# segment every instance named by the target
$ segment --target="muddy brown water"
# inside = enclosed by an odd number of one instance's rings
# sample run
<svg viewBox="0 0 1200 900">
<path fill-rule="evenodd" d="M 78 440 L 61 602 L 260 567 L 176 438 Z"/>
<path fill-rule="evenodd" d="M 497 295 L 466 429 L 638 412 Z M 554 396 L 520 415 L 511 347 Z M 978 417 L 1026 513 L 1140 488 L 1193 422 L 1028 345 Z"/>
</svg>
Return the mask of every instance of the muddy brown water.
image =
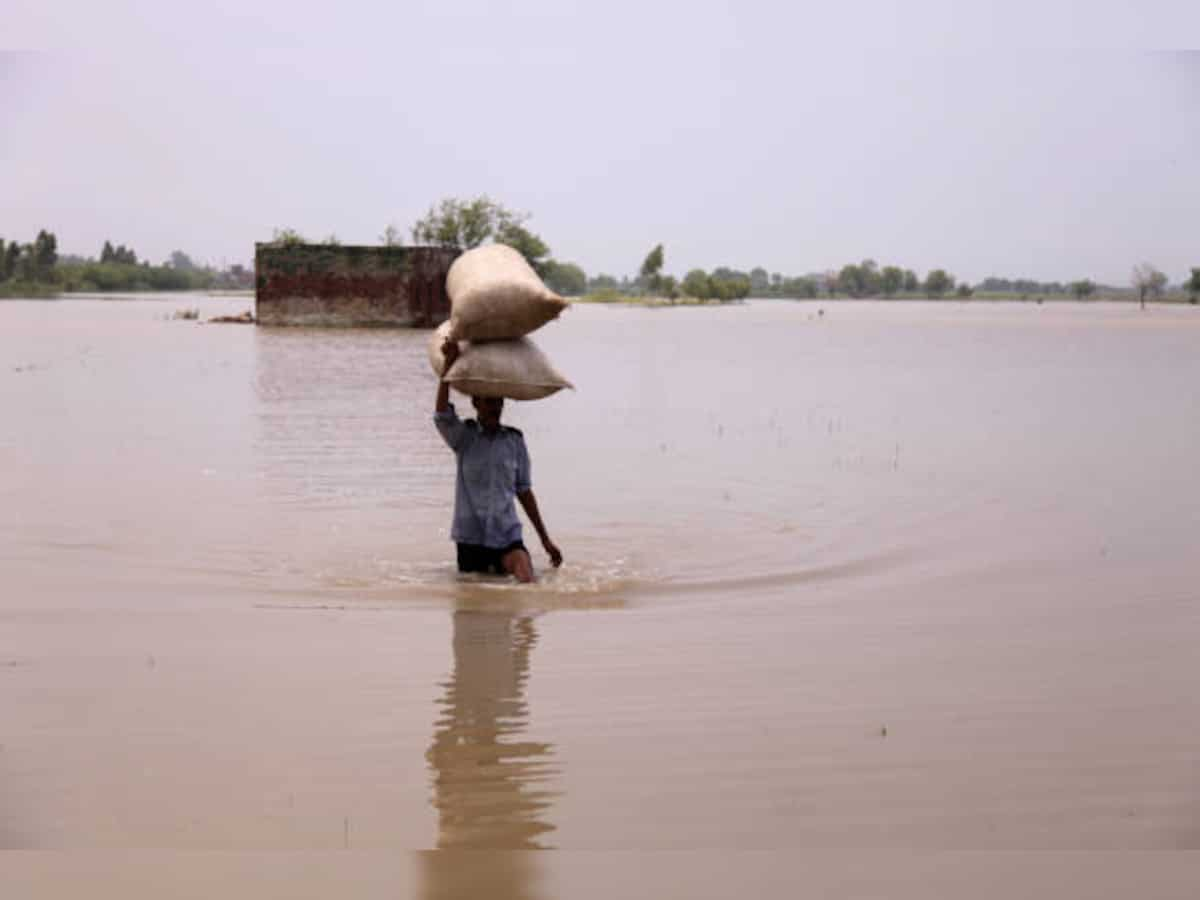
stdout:
<svg viewBox="0 0 1200 900">
<path fill-rule="evenodd" d="M 198 305 L 205 316 L 242 311 L 246 300 L 157 297 L 134 301 L 0 302 L 0 848 L 93 851 L 376 851 L 443 849 L 679 850 L 696 852 L 1200 849 L 1196 640 L 1200 637 L 1200 314 L 1194 308 L 1081 305 L 757 302 L 716 309 L 573 308 L 536 338 L 579 390 L 505 410 L 531 447 L 534 489 L 567 564 L 532 588 L 455 576 L 448 533 L 454 463 L 429 421 L 434 387 L 421 332 L 265 329 L 170 320 L 176 308 Z M 451 853 L 412 864 L 412 889 L 429 896 L 469 895 L 481 878 L 493 896 L 609 896 L 585 855 L 485 854 L 447 865 Z M 703 882 L 719 896 L 720 866 Z"/>
</svg>

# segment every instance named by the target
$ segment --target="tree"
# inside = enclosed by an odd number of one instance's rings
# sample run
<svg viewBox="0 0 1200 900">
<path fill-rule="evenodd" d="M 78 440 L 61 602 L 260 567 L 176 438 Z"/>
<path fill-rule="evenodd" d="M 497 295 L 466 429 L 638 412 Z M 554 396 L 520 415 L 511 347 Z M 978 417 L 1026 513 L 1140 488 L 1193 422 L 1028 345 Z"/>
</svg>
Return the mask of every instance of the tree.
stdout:
<svg viewBox="0 0 1200 900">
<path fill-rule="evenodd" d="M 878 264 L 872 259 L 865 259 L 859 264 L 860 281 L 860 296 L 874 296 L 880 292 L 880 276 Z"/>
<path fill-rule="evenodd" d="M 471 200 L 461 200 L 457 198 L 444 198 L 436 208 L 431 206 L 425 217 L 417 221 L 412 228 L 414 244 L 432 244 L 452 249 L 467 250 L 483 244 L 488 238 L 493 237 L 502 221 L 514 222 L 520 225 L 527 217 L 515 215 L 483 194 Z"/>
<path fill-rule="evenodd" d="M 837 288 L 851 297 L 859 297 L 863 281 L 863 275 L 861 269 L 856 264 L 847 264 L 840 270 L 836 280 Z"/>
<path fill-rule="evenodd" d="M 389 223 L 380 236 L 380 242 L 385 246 L 398 246 L 400 243 L 400 233 L 394 224 Z"/>
<path fill-rule="evenodd" d="M 587 291 L 587 279 L 584 270 L 576 264 L 551 260 L 547 260 L 543 277 L 546 284 L 549 288 L 564 296 L 579 296 Z"/>
<path fill-rule="evenodd" d="M 1141 308 L 1144 310 L 1147 296 L 1156 297 L 1161 294 L 1167 283 L 1166 275 L 1149 263 L 1144 262 L 1135 266 L 1132 273 L 1131 282 L 1138 295 Z"/>
<path fill-rule="evenodd" d="M 664 263 L 664 250 L 662 244 L 657 244 L 646 256 L 639 270 L 639 281 L 644 289 L 654 292 L 658 291 L 661 270 Z"/>
<path fill-rule="evenodd" d="M 1184 282 L 1184 288 L 1188 291 L 1190 302 L 1195 305 L 1200 299 L 1200 268 L 1193 267 L 1190 271 L 1190 278 Z"/>
<path fill-rule="evenodd" d="M 490 238 L 496 229 L 497 206 L 486 195 L 470 200 L 462 200 L 448 196 L 413 224 L 413 244 L 432 244 L 457 250 L 470 250 Z"/>
<path fill-rule="evenodd" d="M 106 241 L 101 254 L 101 262 L 131 265 L 137 265 L 137 257 L 134 251 L 123 244 L 114 249 L 110 242 Z"/>
<path fill-rule="evenodd" d="M 658 244 L 652 249 L 643 262 L 639 271 L 639 275 L 644 278 L 651 277 L 659 274 L 664 263 L 664 250 L 662 244 Z"/>
<path fill-rule="evenodd" d="M 800 277 L 784 279 L 777 291 L 780 296 L 797 299 L 814 298 L 818 297 L 818 284 L 813 278 Z"/>
<path fill-rule="evenodd" d="M 904 273 L 899 267 L 891 266 L 887 266 L 882 269 L 879 280 L 880 292 L 886 297 L 891 297 L 903 287 L 904 283 Z"/>
<path fill-rule="evenodd" d="M 770 278 L 766 270 L 761 267 L 755 267 L 750 271 L 751 290 L 754 295 L 759 297 L 768 296 L 771 291 L 771 283 Z"/>
<path fill-rule="evenodd" d="M 973 294 L 973 288 L 968 284 L 964 282 L 959 285 L 956 292 L 957 296 L 962 299 L 969 299 Z"/>
<path fill-rule="evenodd" d="M 681 287 L 683 294 L 703 301 L 709 299 L 714 295 L 712 282 L 706 272 L 700 269 L 695 269 L 688 272 L 684 278 Z"/>
<path fill-rule="evenodd" d="M 913 270 L 904 270 L 903 277 L 903 290 L 907 292 L 917 292 L 920 288 L 920 282 L 918 277 Z"/>
<path fill-rule="evenodd" d="M 10 241 L 5 251 L 3 262 L 3 280 L 14 278 L 17 274 L 22 254 L 22 247 L 17 241 Z"/>
<path fill-rule="evenodd" d="M 1096 286 L 1093 282 L 1087 279 L 1071 282 L 1069 288 L 1072 295 L 1077 299 L 1082 300 L 1090 296 L 1095 292 Z"/>
<path fill-rule="evenodd" d="M 495 235 L 495 242 L 512 247 L 522 254 L 528 263 L 540 276 L 544 276 L 550 249 L 541 238 L 527 229 L 519 220 L 503 218 L 497 227 Z"/>
<path fill-rule="evenodd" d="M 605 274 L 600 274 L 589 279 L 588 284 L 588 290 L 591 292 L 610 290 L 614 291 L 618 289 L 620 283 L 613 276 Z"/>
<path fill-rule="evenodd" d="M 710 288 L 710 296 L 714 297 L 723 301 L 730 301 L 747 297 L 752 289 L 749 275 L 722 267 L 717 269 L 709 276 Z"/>
<path fill-rule="evenodd" d="M 722 266 L 712 270 L 711 277 L 718 280 L 734 281 L 735 280 L 744 280 L 749 281 L 749 274 L 743 271 Z"/>
<path fill-rule="evenodd" d="M 0 283 L 8 278 L 4 268 L 4 264 L 6 257 L 6 243 L 4 239 L 0 237 Z"/>
<path fill-rule="evenodd" d="M 470 200 L 445 198 L 412 226 L 413 241 L 418 244 L 432 244 L 450 249 L 467 250 L 481 245 L 489 239 L 516 248 L 540 275 L 544 269 L 551 249 L 542 239 L 527 228 L 528 215 L 515 212 L 493 201 L 484 194 Z"/>
<path fill-rule="evenodd" d="M 52 279 L 54 267 L 57 261 L 57 244 L 56 237 L 53 233 L 43 230 L 39 230 L 31 249 L 32 274 L 35 280 L 48 281 Z"/>
<path fill-rule="evenodd" d="M 955 279 L 942 269 L 935 269 L 928 274 L 925 283 L 925 290 L 928 297 L 933 298 L 940 298 L 948 291 L 954 288 Z"/>
<path fill-rule="evenodd" d="M 271 243 L 283 246 L 293 246 L 307 243 L 306 238 L 294 229 L 288 228 L 282 229 L 275 229 Z"/>
<path fill-rule="evenodd" d="M 193 260 L 187 254 L 180 250 L 176 250 L 171 253 L 168 264 L 172 268 L 179 271 L 192 271 L 197 268 Z"/>
</svg>

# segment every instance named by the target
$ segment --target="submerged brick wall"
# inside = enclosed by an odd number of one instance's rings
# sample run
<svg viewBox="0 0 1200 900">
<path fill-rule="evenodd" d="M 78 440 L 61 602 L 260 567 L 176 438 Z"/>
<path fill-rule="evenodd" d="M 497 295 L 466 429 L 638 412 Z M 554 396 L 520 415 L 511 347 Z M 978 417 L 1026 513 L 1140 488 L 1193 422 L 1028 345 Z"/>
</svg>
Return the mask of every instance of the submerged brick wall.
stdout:
<svg viewBox="0 0 1200 900">
<path fill-rule="evenodd" d="M 256 319 L 262 325 L 379 326 L 434 327 L 450 315 L 445 289 L 445 275 L 459 251 L 433 247 L 355 246 L 302 244 L 288 245 L 256 244 Z"/>
</svg>

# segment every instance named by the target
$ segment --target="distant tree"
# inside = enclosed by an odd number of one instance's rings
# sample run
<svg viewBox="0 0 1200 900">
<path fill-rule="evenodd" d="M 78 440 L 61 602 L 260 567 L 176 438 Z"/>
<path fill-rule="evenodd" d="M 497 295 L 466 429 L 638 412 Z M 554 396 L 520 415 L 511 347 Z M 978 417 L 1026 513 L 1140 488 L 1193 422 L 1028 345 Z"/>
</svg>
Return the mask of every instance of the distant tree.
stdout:
<svg viewBox="0 0 1200 900">
<path fill-rule="evenodd" d="M 957 289 L 956 294 L 959 298 L 964 299 L 970 298 L 974 292 L 972 287 L 968 284 L 964 282 L 959 285 Z"/>
<path fill-rule="evenodd" d="M 876 296 L 880 291 L 881 278 L 878 265 L 875 260 L 869 258 L 862 261 L 859 266 L 861 282 L 860 286 L 861 296 Z"/>
<path fill-rule="evenodd" d="M 5 271 L 4 264 L 6 257 L 6 243 L 4 239 L 0 237 L 0 282 L 1 282 L 7 279 L 7 275 Z"/>
<path fill-rule="evenodd" d="M 33 244 L 31 253 L 32 273 L 35 280 L 42 281 L 50 281 L 53 276 L 53 270 L 58 258 L 56 236 L 51 232 L 40 230 L 37 235 Z"/>
<path fill-rule="evenodd" d="M 340 246 L 341 242 L 337 235 L 335 233 L 331 233 L 323 242 L 326 246 Z"/>
<path fill-rule="evenodd" d="M 307 239 L 294 229 L 288 228 L 275 229 L 271 243 L 283 246 L 293 246 L 308 243 Z"/>
<path fill-rule="evenodd" d="M 688 272 L 684 278 L 681 287 L 683 295 L 702 300 L 710 299 L 714 295 L 712 282 L 706 272 L 700 269 L 695 269 Z"/>
<path fill-rule="evenodd" d="M 679 287 L 676 277 L 669 275 L 659 276 L 658 293 L 663 296 L 673 301 L 679 297 Z"/>
<path fill-rule="evenodd" d="M 536 269 L 535 261 L 547 255 L 549 251 L 537 236 L 523 227 L 530 218 L 528 214 L 519 213 L 492 201 L 485 194 L 468 201 L 462 201 L 459 208 L 460 247 L 466 250 L 481 245 L 490 237 L 497 242 L 512 246 L 520 251 Z M 529 238 L 535 239 L 542 249 L 538 252 L 539 247 L 530 243 Z M 506 236 L 507 240 L 500 239 L 502 234 Z M 524 249 L 518 244 L 528 244 Z"/>
<path fill-rule="evenodd" d="M 785 279 L 777 290 L 780 296 L 797 299 L 816 298 L 818 294 L 818 284 L 814 279 L 803 277 Z"/>
<path fill-rule="evenodd" d="M 1071 294 L 1077 299 L 1082 300 L 1090 296 L 1095 292 L 1096 286 L 1090 279 L 1084 279 L 1072 282 L 1068 286 Z"/>
<path fill-rule="evenodd" d="M 771 274 L 770 281 L 771 290 L 777 293 L 781 290 L 784 280 L 781 273 L 776 272 Z"/>
<path fill-rule="evenodd" d="M 110 241 L 106 240 L 103 246 L 100 256 L 100 263 L 109 263 L 114 261 L 114 257 L 115 251 Z"/>
<path fill-rule="evenodd" d="M 1190 278 L 1184 282 L 1184 288 L 1188 291 L 1190 303 L 1196 304 L 1200 299 L 1200 268 L 1194 267 L 1190 271 Z"/>
<path fill-rule="evenodd" d="M 904 285 L 904 273 L 899 267 L 891 266 L 887 266 L 882 269 L 879 280 L 879 289 L 883 296 L 888 297 L 894 296 Z"/>
<path fill-rule="evenodd" d="M 171 253 L 169 260 L 169 266 L 174 269 L 180 271 L 194 271 L 197 267 L 194 262 L 187 254 L 180 250 L 176 250 Z"/>
<path fill-rule="evenodd" d="M 710 296 L 714 297 L 723 301 L 731 301 L 749 296 L 751 289 L 751 281 L 747 274 L 724 268 L 718 268 L 709 276 L 710 286 Z"/>
<path fill-rule="evenodd" d="M 400 232 L 395 225 L 389 223 L 384 230 L 379 239 L 384 246 L 398 246 L 400 243 Z"/>
<path fill-rule="evenodd" d="M 472 199 L 446 198 L 413 225 L 412 232 L 414 243 L 434 245 L 452 249 L 467 250 L 479 246 L 490 239 L 518 250 L 538 273 L 542 275 L 551 249 L 541 238 L 526 227 L 529 215 L 515 212 L 493 201 L 484 194 Z M 385 231 L 385 240 L 390 232 Z"/>
<path fill-rule="evenodd" d="M 643 277 L 648 277 L 659 274 L 664 263 L 664 250 L 662 244 L 658 244 L 648 253 L 641 266 L 638 274 Z"/>
<path fill-rule="evenodd" d="M 863 274 L 859 266 L 854 264 L 845 264 L 838 274 L 836 282 L 839 290 L 852 297 L 861 296 L 863 280 Z"/>
<path fill-rule="evenodd" d="M 1166 275 L 1149 263 L 1142 263 L 1135 266 L 1131 278 L 1131 283 L 1138 295 L 1141 308 L 1144 310 L 1147 296 L 1154 297 L 1161 295 L 1167 283 Z"/>
<path fill-rule="evenodd" d="M 11 279 L 17 276 L 22 254 L 22 247 L 17 241 L 10 241 L 7 246 L 2 263 L 3 276 L 3 280 Z"/>
<path fill-rule="evenodd" d="M 820 287 L 826 291 L 829 297 L 836 297 L 839 286 L 838 283 L 839 273 L 829 270 L 820 275 L 819 279 Z"/>
<path fill-rule="evenodd" d="M 545 264 L 544 281 L 549 288 L 564 296 L 579 296 L 586 292 L 588 282 L 584 270 L 576 264 L 551 260 L 547 260 Z"/>
<path fill-rule="evenodd" d="M 771 291 L 771 283 L 770 278 L 766 270 L 761 267 L 755 267 L 750 271 L 751 289 L 752 294 L 759 297 L 768 296 Z"/>
<path fill-rule="evenodd" d="M 868 259 L 857 265 L 853 264 L 846 264 L 837 275 L 837 287 L 843 292 L 853 297 L 863 297 L 875 295 L 881 291 L 881 277 L 877 264 L 874 260 Z"/>
<path fill-rule="evenodd" d="M 955 279 L 942 269 L 935 269 L 928 274 L 924 285 L 927 296 L 931 298 L 940 298 L 948 291 L 954 289 Z"/>
<path fill-rule="evenodd" d="M 664 252 L 662 244 L 657 244 L 646 256 L 639 270 L 639 281 L 644 289 L 655 292 L 659 289 L 659 281 L 661 270 L 664 264 Z"/>
<path fill-rule="evenodd" d="M 920 281 L 914 270 L 904 270 L 902 287 L 905 292 L 917 292 L 920 288 Z"/>
<path fill-rule="evenodd" d="M 748 273 L 741 270 L 734 269 L 729 267 L 722 266 L 715 269 L 711 272 L 712 279 L 729 281 L 744 280 L 749 281 L 750 277 Z"/>
<path fill-rule="evenodd" d="M 31 244 L 17 245 L 18 251 L 14 256 L 14 279 L 21 281 L 32 281 L 37 279 L 33 263 L 33 248 Z"/>
<path fill-rule="evenodd" d="M 522 224 L 528 217 L 511 212 L 485 195 L 481 195 L 472 199 L 445 198 L 435 207 L 431 207 L 425 216 L 413 225 L 412 234 L 414 242 L 420 244 L 431 244 L 453 249 L 466 250 L 476 247 L 493 237 L 503 222 Z"/>
<path fill-rule="evenodd" d="M 587 287 L 590 292 L 595 292 L 605 290 L 617 290 L 619 286 L 619 282 L 613 276 L 605 274 L 600 274 L 589 279 Z"/>
<path fill-rule="evenodd" d="M 517 219 L 504 219 L 497 225 L 494 242 L 511 246 L 523 255 L 532 268 L 540 275 L 544 276 L 550 249 L 540 237 L 529 230 Z"/>
</svg>

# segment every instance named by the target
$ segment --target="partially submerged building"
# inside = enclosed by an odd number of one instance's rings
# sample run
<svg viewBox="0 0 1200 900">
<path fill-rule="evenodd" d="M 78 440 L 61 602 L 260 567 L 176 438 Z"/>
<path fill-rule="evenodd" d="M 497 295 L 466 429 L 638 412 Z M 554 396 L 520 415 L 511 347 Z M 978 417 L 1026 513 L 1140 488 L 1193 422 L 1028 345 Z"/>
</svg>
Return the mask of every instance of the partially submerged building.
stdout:
<svg viewBox="0 0 1200 900">
<path fill-rule="evenodd" d="M 445 288 L 447 270 L 460 251 L 438 247 L 360 246 L 267 243 L 256 245 L 256 320 L 261 325 L 434 327 L 449 316 L 449 303 Z"/>
</svg>

